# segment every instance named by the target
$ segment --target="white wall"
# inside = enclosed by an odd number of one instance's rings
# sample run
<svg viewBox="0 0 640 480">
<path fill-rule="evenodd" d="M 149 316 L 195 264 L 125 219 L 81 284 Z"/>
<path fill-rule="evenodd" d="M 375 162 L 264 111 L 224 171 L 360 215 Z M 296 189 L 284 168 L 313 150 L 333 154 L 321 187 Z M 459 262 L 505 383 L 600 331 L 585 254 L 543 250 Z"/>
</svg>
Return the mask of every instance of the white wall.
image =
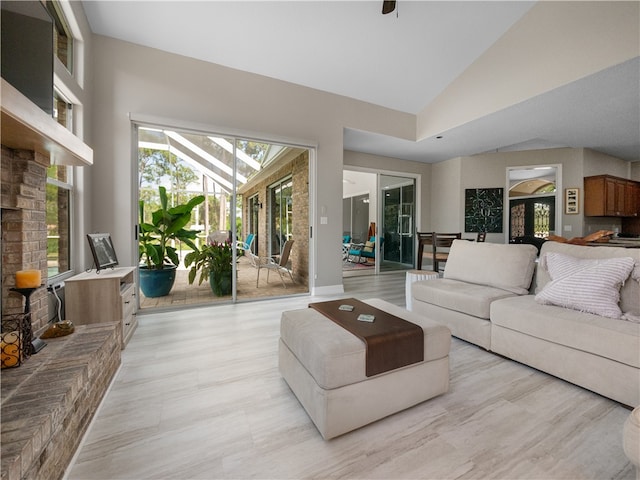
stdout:
<svg viewBox="0 0 640 480">
<path fill-rule="evenodd" d="M 340 256 L 335 253 L 342 231 L 342 196 L 343 130 L 345 126 L 407 138 L 415 134 L 415 116 L 280 81 L 100 36 L 94 36 L 94 105 L 93 126 L 95 131 L 92 199 L 94 226 L 112 233 L 122 264 L 138 264 L 133 234 L 137 211 L 133 204 L 135 188 L 135 167 L 131 159 L 132 143 L 130 114 L 143 118 L 161 118 L 177 127 L 216 128 L 222 133 L 247 135 L 273 141 L 292 142 L 318 146 L 315 176 L 313 187 L 315 245 L 317 258 L 315 287 L 331 287 L 342 284 Z M 319 215 L 328 217 L 328 224 L 320 225 Z"/>
</svg>

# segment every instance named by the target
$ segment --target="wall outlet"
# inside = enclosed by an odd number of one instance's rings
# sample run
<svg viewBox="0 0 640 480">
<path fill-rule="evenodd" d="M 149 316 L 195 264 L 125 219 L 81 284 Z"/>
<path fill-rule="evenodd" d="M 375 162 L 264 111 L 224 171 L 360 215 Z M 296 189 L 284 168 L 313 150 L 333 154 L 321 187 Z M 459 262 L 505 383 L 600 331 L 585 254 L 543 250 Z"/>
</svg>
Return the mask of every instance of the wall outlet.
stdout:
<svg viewBox="0 0 640 480">
<path fill-rule="evenodd" d="M 572 225 L 565 225 L 564 227 L 564 231 L 567 232 L 571 232 L 572 230 Z"/>
</svg>

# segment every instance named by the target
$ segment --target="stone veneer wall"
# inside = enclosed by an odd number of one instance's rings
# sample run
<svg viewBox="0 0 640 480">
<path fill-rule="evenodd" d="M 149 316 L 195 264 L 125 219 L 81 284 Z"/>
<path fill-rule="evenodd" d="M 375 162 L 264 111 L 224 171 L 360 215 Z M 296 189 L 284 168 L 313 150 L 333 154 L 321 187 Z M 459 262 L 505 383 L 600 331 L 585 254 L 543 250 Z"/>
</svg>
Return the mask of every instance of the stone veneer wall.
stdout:
<svg viewBox="0 0 640 480">
<path fill-rule="evenodd" d="M 267 256 L 267 245 L 264 239 L 269 238 L 268 223 L 269 213 L 268 190 L 270 185 L 288 176 L 292 176 L 292 193 L 293 227 L 292 237 L 294 241 L 291 253 L 291 267 L 295 281 L 304 285 L 308 285 L 309 266 L 309 167 L 309 152 L 305 151 L 294 159 L 257 183 L 249 190 L 243 193 L 243 216 L 245 220 L 243 224 L 245 228 L 248 224 L 248 199 L 257 193 L 263 208 L 259 210 L 258 217 L 258 256 Z M 243 232 L 243 238 L 246 237 L 247 232 Z"/>
<path fill-rule="evenodd" d="M 47 255 L 46 200 L 46 176 L 49 158 L 36 152 L 10 149 L 2 145 L 1 160 L 1 212 L 2 244 L 1 248 L 2 260 L 1 266 L 2 288 L 2 315 L 23 312 L 23 296 L 9 289 L 15 285 L 15 273 L 20 270 L 31 269 L 40 270 L 43 283 L 47 281 Z M 31 316 L 34 335 L 47 324 L 48 314 L 47 291 L 43 287 L 31 295 Z"/>
<path fill-rule="evenodd" d="M 0 414 L 1 448 L 0 475 L 1 480 L 58 479 L 62 477 L 121 362 L 121 333 L 114 322 L 77 326 L 73 334 L 61 338 L 47 339 L 47 346 L 16 368 L 3 369 L 0 378 Z M 1 248 L 2 314 L 20 313 L 24 310 L 23 296 L 9 289 L 15 285 L 15 271 L 27 269 L 39 269 L 45 285 L 47 277 L 46 179 L 49 158 L 36 152 L 10 149 L 2 145 L 1 158 L 1 210 L 2 244 Z M 42 287 L 31 295 L 32 328 L 36 337 L 46 328 L 48 317 L 47 289 Z"/>
</svg>

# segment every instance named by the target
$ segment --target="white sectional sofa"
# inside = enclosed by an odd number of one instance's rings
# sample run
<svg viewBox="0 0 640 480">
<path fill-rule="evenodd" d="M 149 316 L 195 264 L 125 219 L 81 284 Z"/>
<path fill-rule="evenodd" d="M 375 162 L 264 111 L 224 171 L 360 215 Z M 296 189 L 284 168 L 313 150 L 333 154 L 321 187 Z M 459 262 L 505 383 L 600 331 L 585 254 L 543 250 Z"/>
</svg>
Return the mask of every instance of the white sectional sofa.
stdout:
<svg viewBox="0 0 640 480">
<path fill-rule="evenodd" d="M 442 278 L 417 282 L 412 285 L 412 310 L 447 326 L 453 335 L 490 350 L 491 346 L 491 333 L 490 306 L 496 300 L 528 294 L 534 272 L 537 250 L 535 246 L 522 244 L 510 245 L 471 242 L 464 240 L 455 240 L 452 245 Z"/>
<path fill-rule="evenodd" d="M 554 242 L 545 242 L 536 261 L 536 248 L 528 245 L 504 245 L 455 241 L 442 278 L 417 282 L 412 285 L 413 310 L 449 327 L 453 335 L 489 350 L 546 372 L 630 406 L 640 405 L 640 271 L 640 249 L 580 246 Z"/>
</svg>

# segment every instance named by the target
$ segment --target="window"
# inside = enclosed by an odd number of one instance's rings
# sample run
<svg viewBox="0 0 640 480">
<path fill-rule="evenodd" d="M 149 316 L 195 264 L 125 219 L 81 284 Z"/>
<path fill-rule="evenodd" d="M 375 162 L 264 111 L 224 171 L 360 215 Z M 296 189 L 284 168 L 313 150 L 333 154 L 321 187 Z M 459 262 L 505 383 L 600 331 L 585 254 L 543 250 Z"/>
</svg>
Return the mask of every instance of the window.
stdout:
<svg viewBox="0 0 640 480">
<path fill-rule="evenodd" d="M 73 188 L 72 167 L 57 165 L 51 165 L 47 171 L 46 198 L 47 253 L 48 277 L 50 281 L 52 277 L 68 273 L 72 270 L 71 259 L 71 234 L 72 230 L 71 219 Z M 53 36 L 53 53 L 69 72 L 73 72 L 73 53 L 74 39 L 63 11 L 61 3 L 56 0 L 46 0 L 46 7 L 54 21 Z M 77 99 L 72 101 L 61 92 L 72 92 L 74 85 L 67 85 L 64 80 L 54 76 L 53 106 L 53 118 L 60 124 L 70 131 L 74 132 L 74 103 L 81 106 Z"/>
<path fill-rule="evenodd" d="M 69 130 L 73 132 L 72 115 L 72 109 L 73 105 L 64 98 L 57 89 L 54 89 L 53 112 L 53 118 L 60 124 Z"/>
<path fill-rule="evenodd" d="M 285 242 L 292 237 L 293 223 L 292 198 L 292 178 L 290 177 L 278 182 L 270 187 L 270 202 L 269 206 L 270 212 L 271 239 L 270 250 L 270 255 L 280 255 Z"/>
<path fill-rule="evenodd" d="M 71 189 L 72 189 L 70 168 L 65 166 L 50 166 L 47 171 L 46 202 L 47 248 L 48 278 L 67 272 L 71 269 L 70 260 L 70 211 Z"/>
<path fill-rule="evenodd" d="M 73 47 L 73 38 L 71 34 L 66 20 L 62 12 L 59 2 L 57 1 L 48 0 L 46 3 L 47 9 L 51 15 L 54 21 L 54 53 L 57 57 L 67 69 L 70 72 L 72 72 Z"/>
</svg>

